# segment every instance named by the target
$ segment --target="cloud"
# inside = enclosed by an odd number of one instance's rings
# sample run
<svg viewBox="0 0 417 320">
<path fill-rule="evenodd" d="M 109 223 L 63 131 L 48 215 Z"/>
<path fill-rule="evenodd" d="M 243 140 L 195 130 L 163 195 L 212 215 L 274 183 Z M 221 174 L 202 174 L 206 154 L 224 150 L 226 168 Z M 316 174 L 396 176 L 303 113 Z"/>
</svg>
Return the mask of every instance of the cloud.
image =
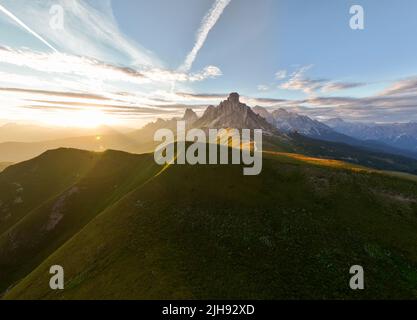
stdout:
<svg viewBox="0 0 417 320">
<path fill-rule="evenodd" d="M 91 99 L 98 100 L 109 100 L 109 99 L 103 96 L 94 94 L 86 93 L 63 92 L 52 91 L 42 90 L 27 89 L 17 88 L 5 88 L 0 87 L 0 91 L 3 92 L 9 92 L 24 93 L 40 95 L 55 96 L 65 97 L 72 98 Z"/>
<path fill-rule="evenodd" d="M 267 98 L 258 98 L 242 96 L 242 101 L 248 104 L 253 105 L 260 105 L 262 106 L 266 105 L 268 106 L 273 105 L 284 104 L 288 104 L 289 101 L 285 99 Z"/>
<path fill-rule="evenodd" d="M 309 96 L 308 98 L 299 100 L 292 100 L 272 98 L 260 98 L 245 96 L 241 96 L 241 101 L 252 107 L 258 105 L 273 108 L 284 108 L 321 120 L 338 117 L 351 121 L 382 122 L 406 122 L 413 121 L 417 122 L 417 77 L 413 77 L 396 81 L 379 93 L 366 97 L 332 96 L 333 97 L 321 96 Z M 216 104 L 227 98 L 228 94 L 224 93 L 197 93 L 177 92 L 176 94 L 189 100 L 206 101 Z M 341 88 L 352 87 L 354 84 L 336 83 Z"/>
<path fill-rule="evenodd" d="M 323 96 L 315 95 L 309 96 L 305 99 L 293 100 L 270 98 L 259 98 L 244 96 L 240 97 L 242 101 L 253 107 L 257 105 L 273 108 L 285 108 L 320 120 L 324 120 L 337 117 L 352 121 L 377 122 L 407 122 L 412 121 L 417 122 L 417 76 L 396 81 L 391 84 L 384 90 L 376 94 L 365 97 L 337 96 Z M 210 101 L 217 103 L 227 98 L 228 94 L 216 93 L 192 93 L 178 92 L 177 94 L 191 100 Z M 327 81 L 327 86 L 335 86 L 334 90 L 342 90 L 348 88 L 359 86 L 359 83 L 338 83 Z M 295 81 L 299 80 L 310 67 L 306 67 L 299 70 L 290 77 Z M 318 82 L 309 82 L 310 88 Z M 317 93 L 319 93 L 326 87 L 322 85 Z"/>
<path fill-rule="evenodd" d="M 10 18 L 21 27 L 38 39 L 48 47 L 54 51 L 54 52 L 58 52 L 58 50 L 42 37 L 34 31 L 22 21 L 11 12 L 5 8 L 5 7 L 0 4 L 0 11 L 6 15 Z"/>
<path fill-rule="evenodd" d="M 280 70 L 276 72 L 275 75 L 275 79 L 280 80 L 282 80 L 286 78 L 287 76 L 287 71 L 285 70 Z"/>
<path fill-rule="evenodd" d="M 226 99 L 228 96 L 228 94 L 224 93 L 196 93 L 180 92 L 176 92 L 175 94 L 180 97 L 185 98 L 199 100 L 217 100 Z"/>
<path fill-rule="evenodd" d="M 189 76 L 189 80 L 193 82 L 196 81 L 201 81 L 210 78 L 214 78 L 218 77 L 222 75 L 222 72 L 218 67 L 214 66 L 206 66 L 202 71 L 198 73 L 192 74 Z"/>
<path fill-rule="evenodd" d="M 324 84 L 321 90 L 323 93 L 327 93 L 344 90 L 360 87 L 366 85 L 362 83 L 338 82 L 329 82 L 325 84 Z"/>
<path fill-rule="evenodd" d="M 52 103 L 54 102 L 44 101 L 48 104 L 42 104 L 24 105 L 20 108 L 39 110 L 62 111 L 74 110 L 81 111 L 93 108 L 101 112 L 109 114 L 118 115 L 122 115 L 127 113 L 131 115 L 149 115 L 172 114 L 176 114 L 178 110 L 167 110 L 163 108 L 153 108 L 137 106 L 110 105 L 81 104 L 68 103 L 60 102 Z"/>
<path fill-rule="evenodd" d="M 317 79 L 302 79 L 292 78 L 287 82 L 281 85 L 280 87 L 281 89 L 292 90 L 301 91 L 308 95 L 312 95 L 316 94 L 316 92 L 325 86 L 327 82 L 327 80 Z"/>
<path fill-rule="evenodd" d="M 270 87 L 267 85 L 258 85 L 257 87 L 258 91 L 260 91 L 265 92 L 270 90 Z"/>
<path fill-rule="evenodd" d="M 20 106 L 20 108 L 27 109 L 37 110 L 44 111 L 70 111 L 68 110 L 77 111 L 81 111 L 82 109 L 83 108 L 69 106 L 67 107 L 59 106 L 41 105 L 22 105 L 24 106 Z"/>
<path fill-rule="evenodd" d="M 417 94 L 417 77 L 410 77 L 412 78 L 403 79 L 396 82 L 391 85 L 386 89 L 379 94 L 380 96 L 397 95 Z"/>
<path fill-rule="evenodd" d="M 388 108 L 380 108 L 376 106 L 363 108 L 361 107 L 357 107 L 353 106 L 335 107 L 322 106 L 314 107 L 310 107 L 300 106 L 292 108 L 290 110 L 321 120 L 327 120 L 333 118 L 341 118 L 348 121 L 375 122 L 384 122 L 388 123 L 401 122 L 411 122 L 409 121 L 417 122 L 417 118 L 414 111 L 407 107 L 398 107 L 390 109 Z"/>
<path fill-rule="evenodd" d="M 158 99 L 152 94 L 138 95 L 113 93 L 106 96 L 80 92 L 79 93 L 15 88 L 0 88 L 0 92 L 7 93 L 0 96 L 0 101 L 9 94 L 16 100 L 12 108 L 6 106 L 0 110 L 2 114 L 12 113 L 7 117 L 14 120 L 13 115 L 20 114 L 20 120 L 37 118 L 42 122 L 70 125 L 87 125 L 91 121 L 98 124 L 102 121 L 107 124 L 118 123 L 120 121 L 136 123 L 136 125 L 148 117 L 151 120 L 157 117 L 170 117 L 182 115 L 185 109 L 184 105 L 174 104 L 175 101 Z M 86 120 L 79 120 L 85 116 Z M 158 94 L 163 95 L 160 91 Z"/>
<path fill-rule="evenodd" d="M 390 85 L 384 90 L 374 95 L 359 98 L 351 97 L 315 97 L 298 101 L 298 110 L 303 113 L 316 118 L 323 119 L 338 117 L 349 120 L 392 122 L 398 121 L 400 122 L 417 121 L 417 77 L 416 77 L 396 81 Z"/>
<path fill-rule="evenodd" d="M 313 65 L 309 65 L 301 67 L 292 73 L 287 81 L 279 86 L 281 89 L 302 91 L 309 95 L 313 94 L 315 91 L 322 87 L 326 80 L 312 80 L 306 77 L 305 74 L 307 71 L 313 67 Z"/>
<path fill-rule="evenodd" d="M 142 65 L 149 66 L 161 66 L 161 63 L 153 53 L 147 50 L 127 37 L 120 31 L 114 18 L 110 0 L 97 0 L 85 1 L 73 0 L 69 1 L 65 0 L 45 0 L 41 1 L 25 0 L 16 1 L 14 0 L 4 0 L 2 2 L 8 9 L 14 15 L 26 20 L 26 25 L 30 25 L 29 29 L 40 36 L 60 51 L 70 54 L 88 56 L 115 63 L 121 61 L 125 61 L 136 66 Z M 63 8 L 64 16 L 64 29 L 56 30 L 50 27 L 51 18 L 50 9 L 53 5 L 58 5 Z"/>
<path fill-rule="evenodd" d="M 61 53 L 48 53 L 25 50 L 17 50 L 3 47 L 2 53 L 0 56 L 0 62 L 22 67 L 26 67 L 44 73 L 71 74 L 93 78 L 99 78 L 103 80 L 109 79 L 118 80 L 128 79 L 135 82 L 144 82 L 139 80 L 145 78 L 141 73 L 131 68 L 117 66 L 91 58 L 72 55 Z"/>
<path fill-rule="evenodd" d="M 7 11 L 7 16 L 0 13 L 0 21 L 9 24 L 11 28 L 19 26 L 28 32 L 22 39 L 35 37 L 56 50 L 51 52 L 47 49 L 16 47 L 11 39 L 5 38 L 0 47 L 0 84 L 2 95 L 0 103 L 5 106 L 0 110 L 0 117 L 8 118 L 15 107 L 21 106 L 29 100 L 46 100 L 58 97 L 68 100 L 73 106 L 86 101 L 77 101 L 93 98 L 100 102 L 125 103 L 134 107 L 140 106 L 151 107 L 157 105 L 172 105 L 188 99 L 169 92 L 173 83 L 178 83 L 178 90 L 190 90 L 189 84 L 221 76 L 222 72 L 218 67 L 210 65 L 196 72 L 167 69 L 155 55 L 127 37 L 119 30 L 113 14 L 110 0 L 91 0 L 87 1 L 71 0 L 45 0 L 41 1 L 25 0 L 1 0 Z M 203 21 L 200 31 L 199 44 L 206 30 L 208 33 L 220 16 L 218 10 L 227 5 L 222 1 L 218 1 Z M 50 9 L 52 5 L 60 5 L 64 10 L 64 29 L 55 31 L 49 24 L 51 19 Z M 169 114 L 169 106 L 164 109 Z"/>
<path fill-rule="evenodd" d="M 216 104 L 222 101 L 222 100 L 226 100 L 229 94 L 223 93 L 195 93 L 181 92 L 177 92 L 176 95 L 190 100 L 203 101 L 209 101 Z M 267 98 L 259 98 L 247 96 L 241 96 L 240 98 L 241 102 L 245 103 L 252 106 L 259 105 L 264 106 L 268 106 L 275 105 L 273 106 L 284 104 L 288 105 L 291 101 L 285 99 Z"/>
<path fill-rule="evenodd" d="M 203 46 L 207 38 L 210 31 L 215 25 L 219 19 L 225 9 L 229 4 L 232 0 L 216 0 L 211 9 L 204 18 L 198 31 L 197 30 L 196 40 L 194 46 L 179 69 L 180 70 L 186 72 L 190 70 L 196 58 L 198 53 Z"/>
<path fill-rule="evenodd" d="M 62 53 L 47 53 L 24 50 L 17 50 L 5 47 L 1 47 L 0 62 L 9 64 L 20 67 L 25 67 L 46 74 L 56 74 L 62 77 L 64 75 L 74 75 L 90 79 L 96 81 L 109 81 L 113 82 L 118 81 L 125 82 L 129 82 L 133 84 L 140 84 L 154 82 L 168 82 L 172 81 L 185 82 L 193 82 L 202 81 L 209 78 L 215 78 L 223 74 L 221 70 L 214 66 L 208 66 L 199 72 L 189 74 L 182 72 L 175 71 L 153 67 L 144 67 L 140 70 L 129 67 L 121 66 L 108 63 L 95 59 L 86 57 L 70 55 Z"/>
<path fill-rule="evenodd" d="M 291 74 L 289 80 L 279 86 L 279 88 L 287 90 L 295 90 L 304 92 L 307 96 L 317 96 L 318 93 L 328 93 L 340 91 L 360 87 L 366 85 L 362 83 L 350 82 L 342 82 L 325 79 L 312 79 L 306 76 L 306 74 L 314 65 L 308 65 L 301 67 Z"/>
</svg>

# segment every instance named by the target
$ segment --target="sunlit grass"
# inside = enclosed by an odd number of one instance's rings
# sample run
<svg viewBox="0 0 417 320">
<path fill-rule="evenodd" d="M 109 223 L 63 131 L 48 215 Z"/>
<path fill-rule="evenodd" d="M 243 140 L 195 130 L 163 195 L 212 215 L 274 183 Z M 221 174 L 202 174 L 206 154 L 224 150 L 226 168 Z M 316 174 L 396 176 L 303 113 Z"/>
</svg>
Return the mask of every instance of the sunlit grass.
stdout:
<svg viewBox="0 0 417 320">
<path fill-rule="evenodd" d="M 358 172 L 379 172 L 376 170 L 357 165 L 338 160 L 330 159 L 326 159 L 306 156 L 301 154 L 290 153 L 280 152 L 264 151 L 265 154 L 277 156 L 291 159 L 299 161 L 304 163 L 321 166 L 343 169 L 347 169 Z"/>
</svg>

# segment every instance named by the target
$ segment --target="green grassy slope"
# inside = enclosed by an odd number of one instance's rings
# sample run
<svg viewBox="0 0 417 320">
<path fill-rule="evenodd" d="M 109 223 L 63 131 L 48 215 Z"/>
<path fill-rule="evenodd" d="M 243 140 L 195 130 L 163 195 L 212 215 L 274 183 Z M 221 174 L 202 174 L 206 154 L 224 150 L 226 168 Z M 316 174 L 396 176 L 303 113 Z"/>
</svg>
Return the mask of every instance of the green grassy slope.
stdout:
<svg viewBox="0 0 417 320">
<path fill-rule="evenodd" d="M 110 204 L 73 237 L 52 254 L 32 272 L 7 293 L 5 299 L 92 299 L 103 298 L 108 299 L 257 298 L 319 298 L 417 298 L 417 183 L 409 179 L 402 179 L 335 161 L 321 160 L 285 154 L 271 153 L 264 155 L 264 168 L 261 176 L 243 176 L 241 166 L 172 166 Z M 63 265 L 66 273 L 66 290 L 57 292 L 49 289 L 49 267 L 54 264 Z M 360 292 L 349 290 L 349 267 L 357 263 L 364 267 L 366 290 Z"/>
<path fill-rule="evenodd" d="M 278 134 L 273 136 L 265 135 L 263 140 L 264 150 L 284 151 L 308 155 L 317 157 L 337 159 L 381 170 L 386 170 L 406 172 L 413 174 L 417 174 L 417 160 L 413 158 L 376 151 L 371 148 L 366 148 L 345 144 L 312 139 L 296 133 L 292 133 L 288 135 L 282 135 Z M 10 142 L 0 143 L 0 162 L 12 162 L 16 163 L 33 158 L 49 150 L 59 148 L 73 148 L 98 152 L 106 150 L 117 150 L 126 152 L 139 154 L 152 152 L 159 143 L 155 142 L 153 138 L 154 132 L 158 126 L 154 128 L 151 126 L 128 134 L 116 133 L 107 135 L 75 137 L 63 139 L 29 143 L 17 142 Z M 174 121 L 168 126 L 172 126 L 177 123 Z"/>
<path fill-rule="evenodd" d="M 307 155 L 320 158 L 335 159 L 380 170 L 386 170 L 411 173 L 417 175 L 417 160 L 412 158 L 394 154 L 385 153 L 357 146 L 352 146 L 347 144 L 318 140 L 295 133 L 290 134 L 291 140 L 286 142 L 273 137 L 264 136 L 264 150 L 284 151 Z"/>
<path fill-rule="evenodd" d="M 23 277 L 81 229 L 93 218 L 108 206 L 155 174 L 160 168 L 154 164 L 149 155 L 139 156 L 113 151 L 108 151 L 98 154 L 74 150 L 60 149 L 46 154 L 30 162 L 30 170 L 26 170 L 20 166 L 12 167 L 0 177 L 7 180 L 20 178 L 22 191 L 19 195 L 23 202 L 22 204 L 33 202 L 29 196 L 32 189 L 29 182 L 34 182 L 34 188 L 50 188 L 53 196 L 41 203 L 37 201 L 36 208 L 28 210 L 26 215 L 0 235 L 0 291 L 4 291 L 11 285 Z M 75 179 L 63 184 L 65 169 L 71 173 L 76 168 L 80 170 L 79 163 L 75 162 L 80 155 L 86 157 L 83 163 L 86 167 L 81 174 L 79 170 Z M 35 185 L 39 179 L 34 180 L 32 174 L 27 177 L 33 170 L 51 180 L 44 180 L 44 185 Z M 54 164 L 60 167 L 59 173 L 54 173 Z M 62 168 L 62 161 L 69 163 L 67 168 Z M 51 158 L 52 153 L 57 156 Z"/>
<path fill-rule="evenodd" d="M 90 152 L 61 149 L 60 150 L 47 152 L 35 159 L 6 168 L 0 175 L 0 235 L 6 231 L 17 222 L 25 215 L 42 204 L 49 199 L 57 195 L 73 184 L 91 168 L 98 159 L 98 155 Z"/>
</svg>

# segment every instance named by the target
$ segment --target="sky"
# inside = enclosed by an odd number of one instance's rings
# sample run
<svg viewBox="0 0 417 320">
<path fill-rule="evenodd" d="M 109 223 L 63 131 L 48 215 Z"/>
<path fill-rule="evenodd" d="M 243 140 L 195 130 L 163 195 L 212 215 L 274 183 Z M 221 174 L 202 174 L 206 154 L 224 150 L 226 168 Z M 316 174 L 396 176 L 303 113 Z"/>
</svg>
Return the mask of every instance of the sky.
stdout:
<svg viewBox="0 0 417 320">
<path fill-rule="evenodd" d="M 182 114 L 186 105 L 190 105 L 200 114 L 208 104 L 216 105 L 231 92 L 238 91 L 249 106 L 261 105 L 272 109 L 282 107 L 320 119 L 338 117 L 353 121 L 396 122 L 417 121 L 417 61 L 416 57 L 417 5 L 416 0 L 313 0 L 151 0 L 0 0 L 0 122 L 28 122 L 66 126 L 128 125 L 138 127 L 159 117 L 168 118 Z M 361 5 L 364 11 L 364 30 L 353 30 L 350 25 L 352 5 Z"/>
</svg>

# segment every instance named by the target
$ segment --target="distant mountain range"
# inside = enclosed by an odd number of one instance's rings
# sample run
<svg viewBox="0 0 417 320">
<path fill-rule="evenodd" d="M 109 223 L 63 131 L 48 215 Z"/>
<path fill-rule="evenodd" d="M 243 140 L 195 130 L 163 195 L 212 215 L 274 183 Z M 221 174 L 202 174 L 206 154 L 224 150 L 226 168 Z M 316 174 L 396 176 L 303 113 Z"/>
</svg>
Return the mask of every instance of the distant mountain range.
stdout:
<svg viewBox="0 0 417 320">
<path fill-rule="evenodd" d="M 266 109 L 259 107 L 252 108 L 241 102 L 237 93 L 232 93 L 227 100 L 220 103 L 217 107 L 209 106 L 200 118 L 191 110 L 187 109 L 184 117 L 167 120 L 159 119 L 155 122 L 149 124 L 142 129 L 135 132 L 134 136 L 150 140 L 157 129 L 164 128 L 175 130 L 177 120 L 186 120 L 188 128 L 199 128 L 203 129 L 212 128 L 262 129 L 264 133 L 264 149 L 286 152 L 293 152 L 313 156 L 342 160 L 382 170 L 404 171 L 417 174 L 417 160 L 413 159 L 415 155 L 409 152 L 379 143 L 375 143 L 359 140 L 339 133 L 326 125 L 308 117 L 288 112 L 282 109 L 269 113 Z"/>
<path fill-rule="evenodd" d="M 107 130 L 105 135 L 84 136 L 28 143 L 6 142 L 0 144 L 0 162 L 11 162 L 15 163 L 35 157 L 48 150 L 61 147 L 81 149 L 95 151 L 102 151 L 110 149 L 134 153 L 152 152 L 158 144 L 152 139 L 157 129 L 165 128 L 175 130 L 178 119 L 186 121 L 188 128 L 197 128 L 206 129 L 213 128 L 262 129 L 264 133 L 264 149 L 286 152 L 293 152 L 318 157 L 338 159 L 382 170 L 404 171 L 413 173 L 417 173 L 417 153 L 392 146 L 379 141 L 361 140 L 339 132 L 327 125 L 311 118 L 281 109 L 271 112 L 261 107 L 252 108 L 241 102 L 237 93 L 232 93 L 227 100 L 223 101 L 217 106 L 209 106 L 200 118 L 192 109 L 186 109 L 183 117 L 165 120 L 160 119 L 145 126 L 141 129 L 123 133 Z"/>
<path fill-rule="evenodd" d="M 375 141 L 413 152 L 417 152 L 417 123 L 399 123 L 385 124 L 348 122 L 338 118 L 327 120 L 326 123 L 327 125 L 336 131 L 362 140 Z"/>
<path fill-rule="evenodd" d="M 332 121 L 325 123 L 312 119 L 307 116 L 288 111 L 282 108 L 274 110 L 270 112 L 265 108 L 257 106 L 252 109 L 264 118 L 279 130 L 288 133 L 294 132 L 308 137 L 320 140 L 342 143 L 374 151 L 400 155 L 417 159 L 417 138 L 415 141 L 414 148 L 404 148 L 400 145 L 394 143 L 390 143 L 386 140 L 380 139 L 364 139 L 360 132 L 360 125 L 351 124 L 357 129 L 358 134 L 351 134 L 350 130 L 339 130 L 337 126 L 332 125 L 338 121 Z"/>
<path fill-rule="evenodd" d="M 300 115 L 296 113 L 288 111 L 282 108 L 273 110 L 271 113 L 266 108 L 258 106 L 253 107 L 253 111 L 261 116 L 278 129 L 284 132 L 297 132 L 304 135 L 317 138 L 321 137 L 326 139 L 332 137 L 336 132 L 326 125 L 316 120 L 311 119 L 308 116 Z"/>
</svg>

